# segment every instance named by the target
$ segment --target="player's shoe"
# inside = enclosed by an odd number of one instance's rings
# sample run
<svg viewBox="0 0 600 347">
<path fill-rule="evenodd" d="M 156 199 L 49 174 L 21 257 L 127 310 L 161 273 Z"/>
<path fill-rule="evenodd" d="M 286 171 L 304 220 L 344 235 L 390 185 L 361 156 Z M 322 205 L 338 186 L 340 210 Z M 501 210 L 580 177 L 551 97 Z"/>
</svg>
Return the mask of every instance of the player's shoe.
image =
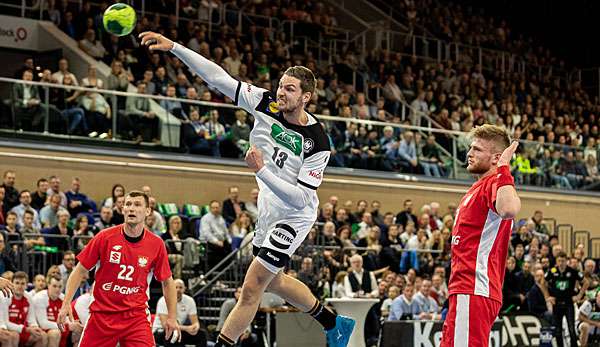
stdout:
<svg viewBox="0 0 600 347">
<path fill-rule="evenodd" d="M 336 324 L 334 328 L 330 330 L 326 331 L 326 335 L 327 339 L 328 347 L 346 347 L 348 343 L 354 328 L 355 324 L 355 320 L 351 318 L 339 315 L 336 318 Z"/>
</svg>

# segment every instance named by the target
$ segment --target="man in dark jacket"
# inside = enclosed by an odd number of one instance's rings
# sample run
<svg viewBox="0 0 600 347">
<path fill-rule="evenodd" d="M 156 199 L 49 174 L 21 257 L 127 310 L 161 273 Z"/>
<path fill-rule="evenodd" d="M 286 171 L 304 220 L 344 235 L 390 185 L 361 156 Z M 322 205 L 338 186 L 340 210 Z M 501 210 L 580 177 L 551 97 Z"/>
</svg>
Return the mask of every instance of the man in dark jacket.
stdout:
<svg viewBox="0 0 600 347">
<path fill-rule="evenodd" d="M 227 223 L 229 225 L 235 221 L 237 217 L 241 212 L 246 210 L 245 203 L 239 200 L 239 187 L 235 186 L 231 186 L 229 189 L 229 198 L 223 201 L 222 215 Z"/>
</svg>

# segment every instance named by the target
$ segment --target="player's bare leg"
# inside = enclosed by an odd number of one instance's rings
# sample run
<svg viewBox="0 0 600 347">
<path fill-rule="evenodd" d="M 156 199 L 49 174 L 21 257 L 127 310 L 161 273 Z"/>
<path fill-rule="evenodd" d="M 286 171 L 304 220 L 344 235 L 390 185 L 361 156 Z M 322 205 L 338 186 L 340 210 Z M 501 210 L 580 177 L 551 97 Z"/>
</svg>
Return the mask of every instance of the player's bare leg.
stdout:
<svg viewBox="0 0 600 347">
<path fill-rule="evenodd" d="M 590 327 L 588 323 L 584 322 L 582 322 L 580 328 L 580 346 L 583 347 L 587 347 L 588 336 L 589 330 Z"/>
<path fill-rule="evenodd" d="M 47 347 L 58 347 L 60 342 L 61 336 L 61 331 L 57 329 L 52 329 L 47 332 L 48 340 Z"/>
<path fill-rule="evenodd" d="M 251 264 L 246 274 L 244 281 L 240 298 L 236 305 L 229 315 L 225 322 L 219 338 L 231 345 L 236 342 L 239 337 L 246 329 L 253 319 L 256 313 L 264 292 L 267 287 L 276 275 L 268 270 L 255 258 Z"/>
<path fill-rule="evenodd" d="M 280 271 L 277 276 L 272 280 L 267 288 L 267 291 L 277 294 L 296 308 L 304 312 L 309 312 L 318 300 L 304 283 Z"/>
</svg>

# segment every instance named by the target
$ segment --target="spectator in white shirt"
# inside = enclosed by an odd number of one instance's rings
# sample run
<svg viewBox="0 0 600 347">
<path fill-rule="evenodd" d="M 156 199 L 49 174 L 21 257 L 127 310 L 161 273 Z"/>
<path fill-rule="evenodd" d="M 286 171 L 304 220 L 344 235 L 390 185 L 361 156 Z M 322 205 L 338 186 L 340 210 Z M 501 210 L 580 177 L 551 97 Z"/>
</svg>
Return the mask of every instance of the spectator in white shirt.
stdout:
<svg viewBox="0 0 600 347">
<path fill-rule="evenodd" d="M 201 218 L 201 222 L 200 239 L 208 241 L 208 262 L 211 267 L 215 265 L 229 254 L 231 250 L 231 236 L 229 233 L 225 220 L 221 214 L 221 205 L 219 201 L 214 200 L 209 203 L 210 212 Z"/>
<path fill-rule="evenodd" d="M 52 74 L 52 78 L 57 81 L 58 84 L 63 84 L 63 80 L 65 75 L 70 75 L 74 85 L 78 86 L 79 84 L 77 79 L 73 73 L 69 72 L 69 64 L 67 59 L 63 58 L 62 57 L 59 61 L 59 71 L 56 72 Z"/>
<path fill-rule="evenodd" d="M 415 223 L 411 221 L 408 221 L 406 225 L 405 230 L 400 236 L 401 241 L 405 245 L 405 249 L 410 250 L 415 250 L 419 248 L 419 243 L 418 238 L 415 232 Z"/>
<path fill-rule="evenodd" d="M 83 39 L 79 41 L 79 48 L 81 49 L 89 55 L 99 60 L 103 58 L 107 54 L 106 50 L 100 41 L 95 39 L 97 38 L 93 29 L 89 29 L 85 34 Z"/>
<path fill-rule="evenodd" d="M 370 271 L 365 271 L 363 267 L 363 261 L 362 256 L 356 254 L 350 258 L 351 269 L 348 273 L 344 280 L 344 285 L 346 297 L 353 298 L 378 298 L 379 292 L 374 274 Z"/>
<path fill-rule="evenodd" d="M 24 226 L 23 219 L 26 210 L 31 211 L 34 217 L 33 220 L 33 226 L 39 230 L 41 226 L 39 219 L 38 212 L 31 207 L 31 193 L 27 190 L 22 190 L 19 194 L 19 198 L 20 204 L 12 208 L 11 211 L 17 214 L 17 225 L 21 228 Z"/>
<path fill-rule="evenodd" d="M 176 278 L 175 283 L 177 294 L 177 319 L 181 332 L 181 341 L 175 344 L 165 339 L 165 335 L 163 327 L 167 317 L 167 306 L 164 296 L 159 299 L 156 310 L 156 315 L 153 324 L 152 330 L 157 341 L 162 341 L 166 347 L 184 345 L 206 346 L 207 337 L 205 331 L 201 330 L 200 323 L 198 319 L 196 303 L 193 298 L 185 294 L 186 287 L 182 280 Z"/>
</svg>

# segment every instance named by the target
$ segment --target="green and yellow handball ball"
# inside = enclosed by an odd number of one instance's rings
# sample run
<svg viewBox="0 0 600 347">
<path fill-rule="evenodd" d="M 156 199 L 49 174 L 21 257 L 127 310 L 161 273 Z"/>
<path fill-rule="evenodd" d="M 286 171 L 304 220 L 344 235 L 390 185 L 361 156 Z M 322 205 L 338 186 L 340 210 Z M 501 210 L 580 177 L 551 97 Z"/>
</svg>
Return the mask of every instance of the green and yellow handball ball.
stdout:
<svg viewBox="0 0 600 347">
<path fill-rule="evenodd" d="M 106 9 L 103 16 L 103 24 L 106 31 L 117 36 L 122 36 L 127 35 L 132 32 L 135 27 L 137 18 L 135 10 L 129 5 L 121 3 L 116 3 Z"/>
</svg>

